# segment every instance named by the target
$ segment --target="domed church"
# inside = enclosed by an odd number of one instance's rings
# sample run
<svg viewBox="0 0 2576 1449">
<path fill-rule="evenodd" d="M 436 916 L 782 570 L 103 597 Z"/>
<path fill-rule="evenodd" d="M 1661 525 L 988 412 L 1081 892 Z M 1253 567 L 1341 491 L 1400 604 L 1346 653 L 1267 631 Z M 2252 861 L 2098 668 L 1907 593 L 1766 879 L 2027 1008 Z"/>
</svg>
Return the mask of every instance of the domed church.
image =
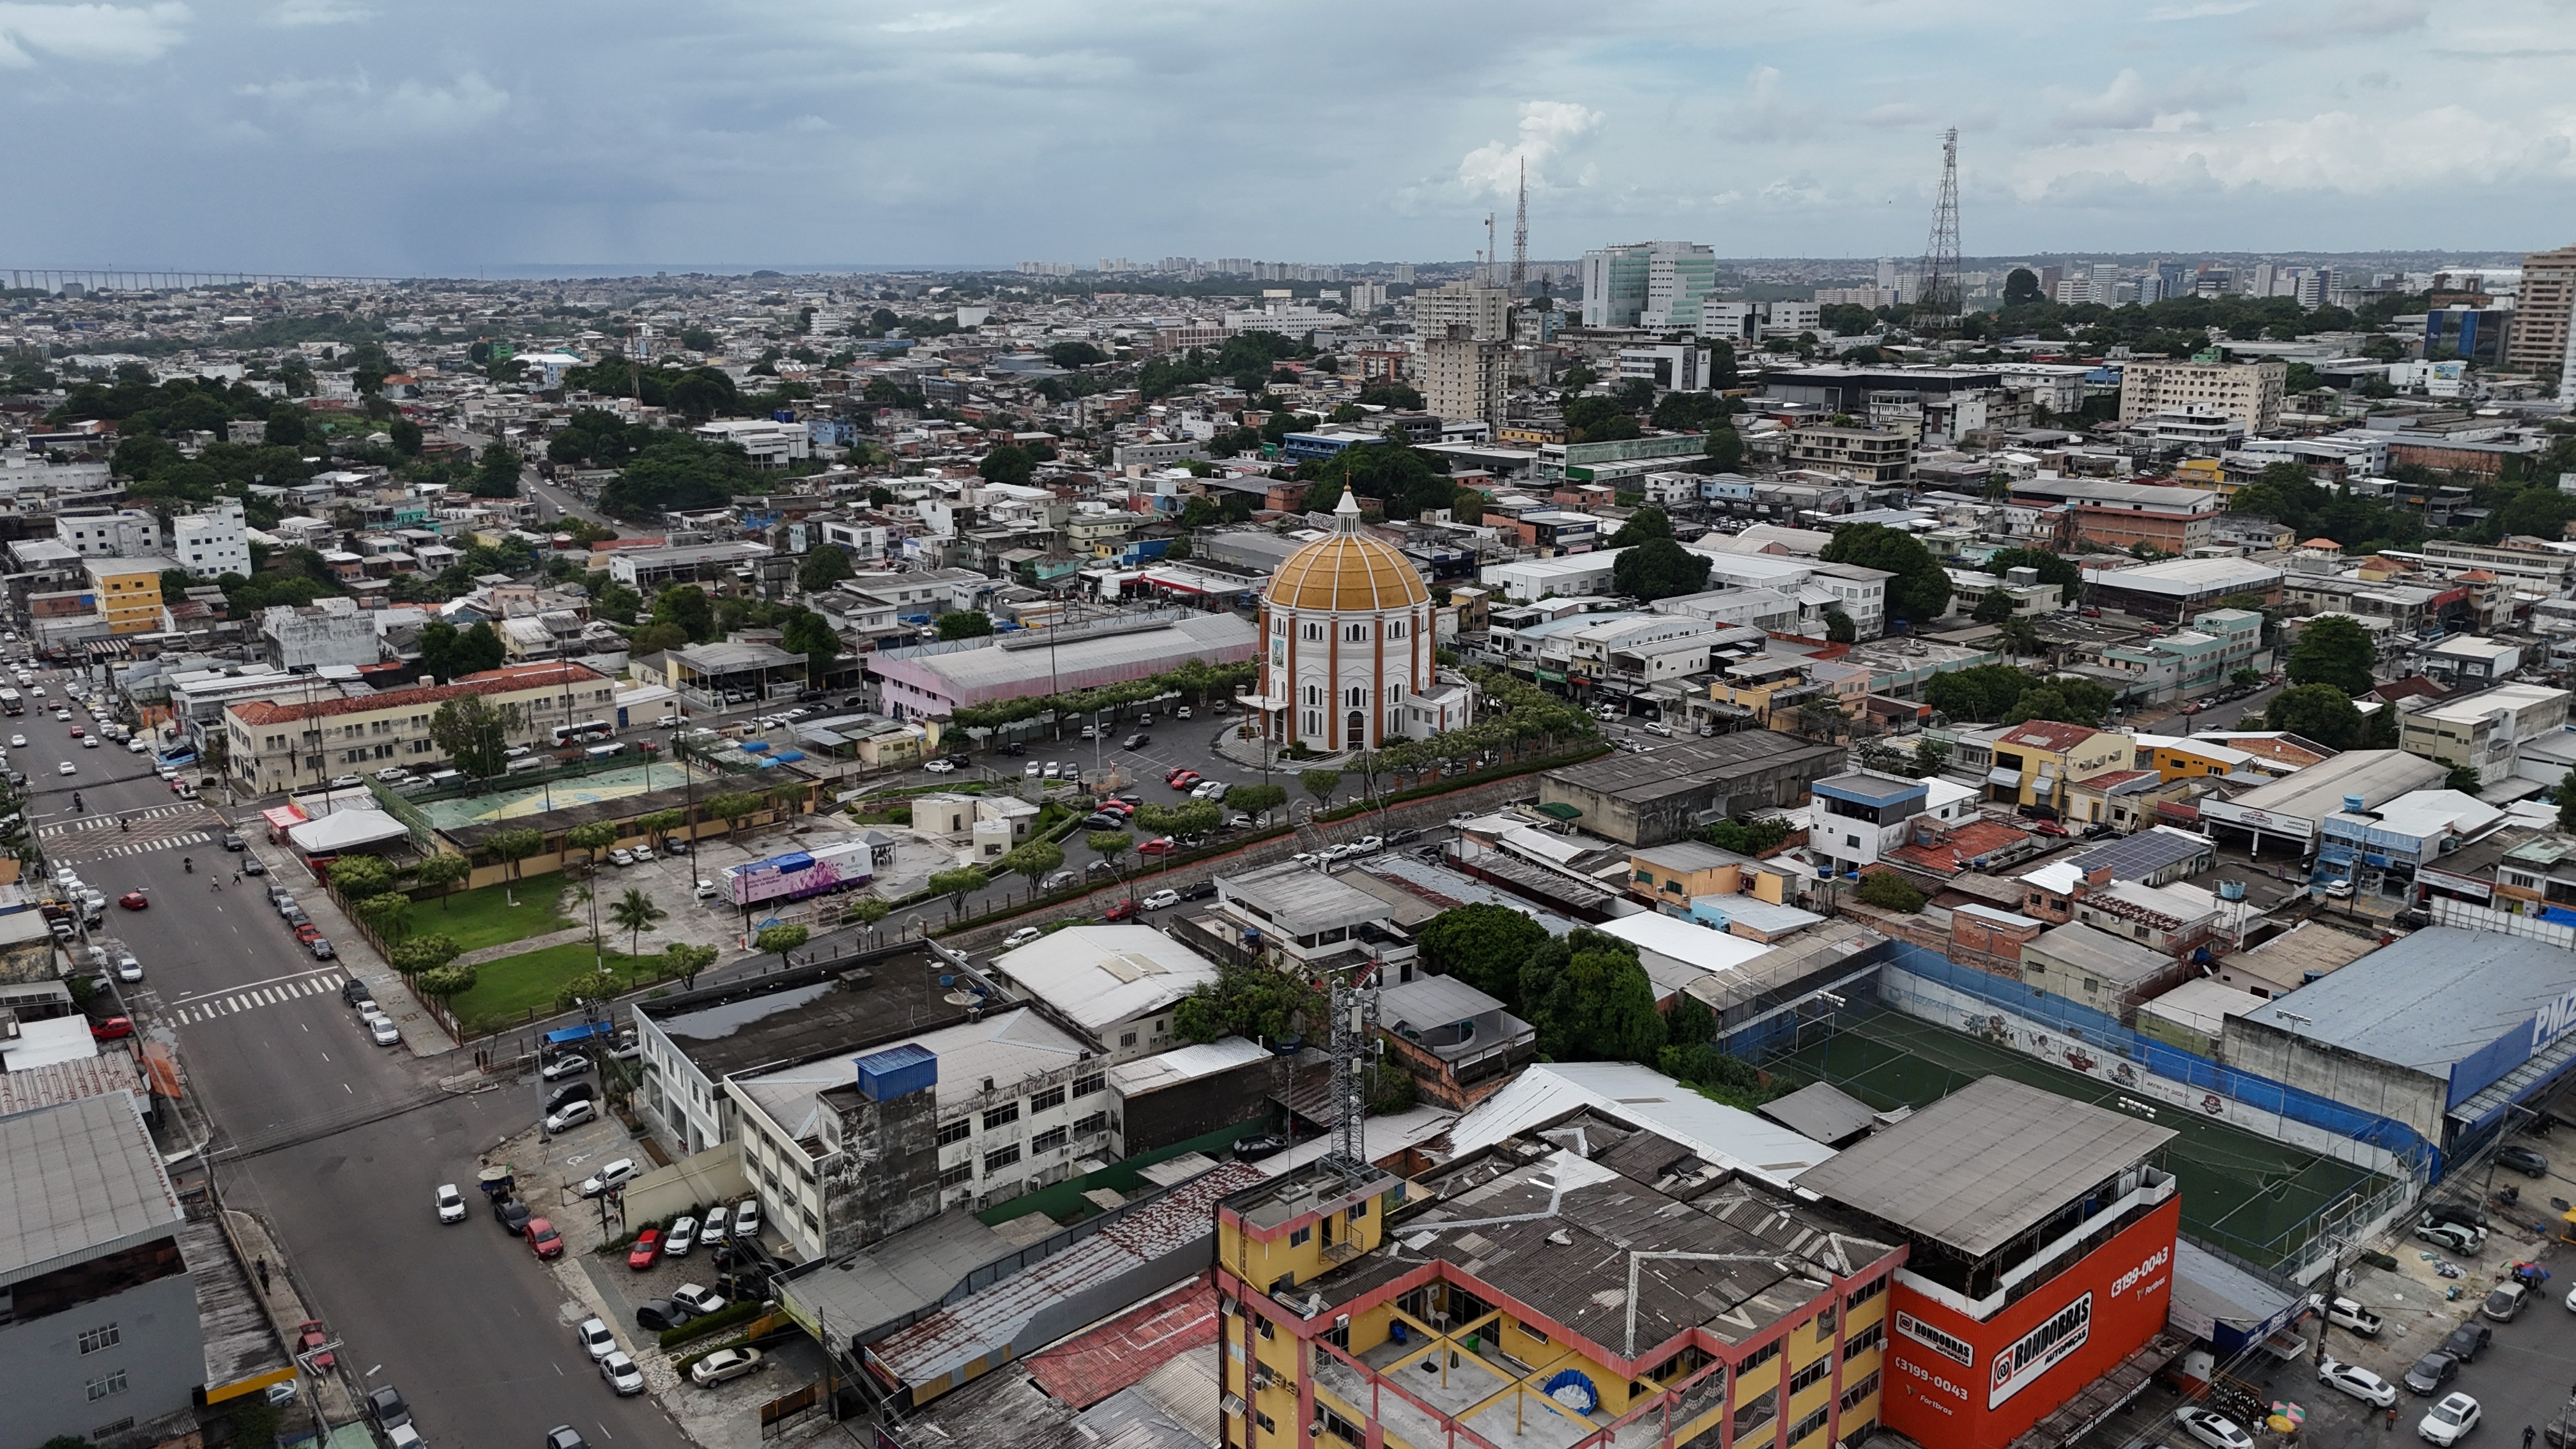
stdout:
<svg viewBox="0 0 2576 1449">
<path fill-rule="evenodd" d="M 1264 596 L 1261 629 L 1264 645 L 1259 693 L 1241 700 L 1261 717 L 1264 735 L 1280 747 L 1298 743 L 1321 753 L 1380 748 L 1404 736 L 1405 702 L 1435 689 L 1436 646 L 1433 602 L 1416 568 L 1395 548 L 1362 533 L 1358 502 L 1346 489 L 1335 510 L 1335 533 L 1298 549 L 1279 566 Z"/>
</svg>

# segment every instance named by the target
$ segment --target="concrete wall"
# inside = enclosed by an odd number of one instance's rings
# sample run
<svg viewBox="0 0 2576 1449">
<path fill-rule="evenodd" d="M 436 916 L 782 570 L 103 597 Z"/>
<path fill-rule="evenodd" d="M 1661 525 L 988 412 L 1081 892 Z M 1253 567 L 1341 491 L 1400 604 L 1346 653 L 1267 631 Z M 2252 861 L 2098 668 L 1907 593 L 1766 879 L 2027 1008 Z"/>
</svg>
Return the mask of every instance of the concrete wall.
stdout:
<svg viewBox="0 0 2576 1449">
<path fill-rule="evenodd" d="M 640 1176 L 628 1184 L 623 1199 L 627 1222 L 639 1224 L 656 1221 L 689 1208 L 736 1200 L 753 1192 L 742 1170 L 739 1141 L 729 1141 Z M 783 1231 L 788 1227 L 773 1216 L 771 1221 Z"/>
<path fill-rule="evenodd" d="M 2340 1048 L 2304 1038 L 2250 1017 L 2231 1020 L 2219 1046 L 2222 1063 L 2406 1124 L 2429 1142 L 2442 1143 L 2448 1138 L 2444 1123 L 2446 1080 L 2363 1057 Z"/>
<path fill-rule="evenodd" d="M 1117 1128 L 1112 1137 L 1112 1155 L 1122 1159 L 1270 1115 L 1269 1094 L 1284 1083 L 1283 1058 L 1267 1056 L 1230 1070 L 1133 1097 L 1117 1098 Z"/>
<path fill-rule="evenodd" d="M 86 1440 L 95 1430 L 130 1417 L 138 1426 L 186 1408 L 205 1380 L 205 1362 L 193 1276 L 180 1272 L 103 1299 L 0 1328 L 0 1405 L 6 1405 L 6 1442 L 30 1447 L 62 1434 Z M 119 1342 L 85 1355 L 80 1352 L 81 1335 L 114 1324 Z M 93 1400 L 88 1385 L 122 1370 L 126 1388 Z"/>
<path fill-rule="evenodd" d="M 924 1089 L 883 1103 L 866 1098 L 853 1087 L 828 1089 L 817 1101 L 835 1114 L 839 1155 L 822 1174 L 820 1184 L 824 1210 L 824 1256 L 838 1258 L 936 1216 L 940 1196 L 937 1146 L 938 1114 L 934 1092 Z"/>
</svg>

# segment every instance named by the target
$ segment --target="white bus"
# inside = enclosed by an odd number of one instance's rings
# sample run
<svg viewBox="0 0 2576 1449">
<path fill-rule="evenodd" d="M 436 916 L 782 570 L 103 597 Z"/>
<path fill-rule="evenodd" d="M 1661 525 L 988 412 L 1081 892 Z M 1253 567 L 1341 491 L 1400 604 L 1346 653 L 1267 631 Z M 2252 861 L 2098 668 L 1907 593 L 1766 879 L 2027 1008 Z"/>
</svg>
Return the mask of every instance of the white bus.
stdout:
<svg viewBox="0 0 2576 1449">
<path fill-rule="evenodd" d="M 566 745 L 610 738 L 615 734 L 615 726 L 607 721 L 596 720 L 571 725 L 554 727 L 551 733 L 553 746 L 560 748 Z"/>
</svg>

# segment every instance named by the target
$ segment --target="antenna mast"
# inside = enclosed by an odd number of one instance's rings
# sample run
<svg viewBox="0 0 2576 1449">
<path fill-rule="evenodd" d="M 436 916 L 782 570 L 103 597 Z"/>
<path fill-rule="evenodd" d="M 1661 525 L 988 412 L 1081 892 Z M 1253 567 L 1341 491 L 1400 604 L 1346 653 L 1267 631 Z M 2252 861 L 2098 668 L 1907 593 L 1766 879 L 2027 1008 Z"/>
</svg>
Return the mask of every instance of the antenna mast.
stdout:
<svg viewBox="0 0 2576 1449">
<path fill-rule="evenodd" d="M 1527 277 L 1527 245 L 1528 241 L 1526 179 L 1526 159 L 1520 161 L 1520 174 L 1514 236 L 1514 251 L 1509 281 L 1513 298 L 1518 299 L 1525 288 Z"/>
<path fill-rule="evenodd" d="M 1488 244 L 1484 251 L 1483 262 L 1484 280 L 1489 286 L 1495 282 L 1495 270 L 1500 258 L 1495 244 L 1496 214 L 1490 211 L 1484 220 L 1488 234 Z"/>
<path fill-rule="evenodd" d="M 1944 133 L 1942 176 L 1931 230 L 1920 268 L 1916 312 L 1943 326 L 1955 325 L 1963 311 L 1956 163 L 1958 132 L 1954 127 Z"/>
<path fill-rule="evenodd" d="M 1374 1046 L 1371 1030 L 1376 1020 L 1378 989 L 1336 982 L 1330 988 L 1332 1090 L 1339 1113 L 1333 1125 L 1333 1154 L 1349 1166 L 1365 1165 L 1366 1072 Z"/>
</svg>

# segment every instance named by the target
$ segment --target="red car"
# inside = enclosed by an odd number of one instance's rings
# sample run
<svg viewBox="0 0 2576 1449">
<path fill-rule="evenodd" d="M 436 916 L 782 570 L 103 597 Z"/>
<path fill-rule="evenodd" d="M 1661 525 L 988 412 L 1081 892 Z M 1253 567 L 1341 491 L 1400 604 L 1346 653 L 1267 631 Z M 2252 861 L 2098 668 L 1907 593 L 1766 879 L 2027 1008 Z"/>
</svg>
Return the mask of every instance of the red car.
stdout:
<svg viewBox="0 0 2576 1449">
<path fill-rule="evenodd" d="M 662 1234 L 659 1229 L 647 1228 L 639 1234 L 627 1257 L 627 1263 L 631 1270 L 642 1271 L 650 1269 L 659 1256 Z"/>
<path fill-rule="evenodd" d="M 327 1372 L 336 1365 L 336 1354 L 329 1351 L 313 1352 L 329 1341 L 327 1330 L 321 1320 L 305 1320 L 299 1326 L 297 1333 L 297 1354 L 314 1354 L 310 1361 L 316 1371 Z"/>
<path fill-rule="evenodd" d="M 83 738 L 84 728 L 76 725 L 70 728 L 69 737 L 75 739 Z"/>
<path fill-rule="evenodd" d="M 1173 852 L 1180 848 L 1170 836 L 1163 836 L 1142 842 L 1135 847 L 1139 854 L 1157 856 Z"/>
<path fill-rule="evenodd" d="M 1114 922 L 1132 919 L 1138 914 L 1139 908 L 1138 902 L 1132 899 L 1126 899 L 1113 904 L 1103 912 L 1103 921 Z"/>
<path fill-rule="evenodd" d="M 1201 782 L 1204 777 L 1198 772 L 1184 769 L 1176 772 L 1167 778 L 1167 787 L 1177 790 L 1186 790 Z"/>
<path fill-rule="evenodd" d="M 91 1026 L 91 1030 L 94 1040 L 103 1041 L 126 1038 L 134 1035 L 135 1029 L 129 1017 L 117 1016 Z"/>
<path fill-rule="evenodd" d="M 2051 821 L 2033 821 L 2029 828 L 2035 832 L 2043 835 L 2065 839 L 2069 833 L 2062 825 Z"/>
<path fill-rule="evenodd" d="M 294 928 L 294 936 L 298 941 L 308 944 L 321 936 L 317 927 L 308 922 Z"/>
<path fill-rule="evenodd" d="M 122 908 L 132 911 L 140 911 L 148 908 L 150 902 L 142 890 L 134 890 L 121 896 L 118 903 Z"/>
<path fill-rule="evenodd" d="M 1112 796 L 1101 801 L 1096 808 L 1124 816 L 1132 816 L 1135 807 L 1124 800 Z"/>
<path fill-rule="evenodd" d="M 559 1233 L 545 1217 L 535 1217 L 526 1222 L 524 1233 L 536 1256 L 543 1261 L 563 1256 L 565 1248 Z"/>
</svg>

